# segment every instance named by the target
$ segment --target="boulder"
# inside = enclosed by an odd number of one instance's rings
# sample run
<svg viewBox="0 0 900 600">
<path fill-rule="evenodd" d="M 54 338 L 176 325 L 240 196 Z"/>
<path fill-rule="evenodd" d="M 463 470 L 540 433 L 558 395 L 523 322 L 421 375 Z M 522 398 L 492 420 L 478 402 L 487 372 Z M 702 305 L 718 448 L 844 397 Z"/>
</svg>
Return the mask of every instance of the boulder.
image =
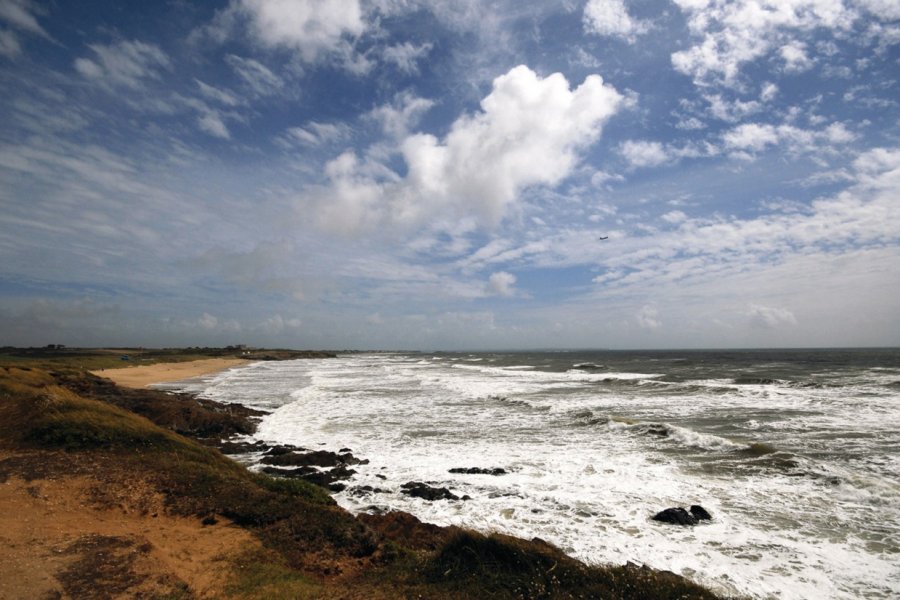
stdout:
<svg viewBox="0 0 900 600">
<path fill-rule="evenodd" d="M 433 487 L 421 482 L 408 482 L 401 485 L 401 493 L 414 497 L 421 498 L 428 501 L 443 500 L 458 500 L 461 499 L 446 488 L 439 488 Z"/>
<path fill-rule="evenodd" d="M 344 454 L 337 454 L 333 452 L 322 450 L 318 450 L 303 453 L 299 453 L 291 451 L 287 453 L 277 454 L 271 454 L 264 456 L 261 462 L 265 464 L 280 466 L 315 466 L 328 468 L 346 465 L 359 464 L 363 463 L 348 453 Z"/>
<path fill-rule="evenodd" d="M 497 476 L 508 474 L 506 470 L 502 468 L 484 468 L 473 467 L 469 468 L 451 468 L 448 472 L 455 474 L 477 474 Z"/>
<path fill-rule="evenodd" d="M 712 517 L 708 511 L 699 505 L 692 505 L 689 510 L 692 516 L 699 521 L 700 520 L 711 520 Z"/>
<path fill-rule="evenodd" d="M 696 517 L 683 508 L 679 507 L 674 507 L 672 508 L 668 508 L 656 514 L 652 519 L 661 522 L 682 525 L 696 525 L 698 521 Z"/>
</svg>

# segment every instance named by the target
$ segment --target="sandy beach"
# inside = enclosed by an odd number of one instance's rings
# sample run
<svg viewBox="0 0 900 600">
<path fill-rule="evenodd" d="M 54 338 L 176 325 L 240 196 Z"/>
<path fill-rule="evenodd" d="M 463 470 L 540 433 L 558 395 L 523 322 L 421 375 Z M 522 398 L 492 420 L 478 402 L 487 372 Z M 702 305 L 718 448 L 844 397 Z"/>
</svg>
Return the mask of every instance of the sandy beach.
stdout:
<svg viewBox="0 0 900 600">
<path fill-rule="evenodd" d="M 102 370 L 92 372 L 96 375 L 110 379 L 118 385 L 133 388 L 146 388 L 154 384 L 176 381 L 209 374 L 250 363 L 249 360 L 233 358 L 212 358 L 192 361 L 165 363 Z"/>
</svg>

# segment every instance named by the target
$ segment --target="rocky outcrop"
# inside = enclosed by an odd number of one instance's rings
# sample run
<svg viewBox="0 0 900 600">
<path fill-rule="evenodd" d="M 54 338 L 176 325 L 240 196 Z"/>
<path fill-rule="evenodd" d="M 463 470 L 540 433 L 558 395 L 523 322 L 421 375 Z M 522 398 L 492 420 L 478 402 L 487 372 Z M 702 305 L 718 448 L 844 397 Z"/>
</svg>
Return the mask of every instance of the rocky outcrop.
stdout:
<svg viewBox="0 0 900 600">
<path fill-rule="evenodd" d="M 712 519 L 711 515 L 701 505 L 692 505 L 689 511 L 681 507 L 668 508 L 658 513 L 652 517 L 653 520 L 661 522 L 689 526 L 696 525 L 699 521 Z"/>
<path fill-rule="evenodd" d="M 444 500 L 465 500 L 470 498 L 467 496 L 459 497 L 446 488 L 437 488 L 421 482 L 407 482 L 401 486 L 401 493 L 429 501 Z"/>
<path fill-rule="evenodd" d="M 502 468 L 484 468 L 473 467 L 469 468 L 451 468 L 448 473 L 459 474 L 476 474 L 498 476 L 507 474 L 506 470 Z"/>
</svg>

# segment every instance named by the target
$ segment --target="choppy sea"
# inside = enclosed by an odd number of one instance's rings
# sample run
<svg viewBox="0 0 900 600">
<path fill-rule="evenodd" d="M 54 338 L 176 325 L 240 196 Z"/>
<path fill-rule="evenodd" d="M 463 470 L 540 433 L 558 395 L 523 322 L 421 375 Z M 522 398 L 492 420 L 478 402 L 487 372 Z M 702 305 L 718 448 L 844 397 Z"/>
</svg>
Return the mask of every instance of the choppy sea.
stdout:
<svg viewBox="0 0 900 600">
<path fill-rule="evenodd" d="M 369 459 L 335 500 L 352 511 L 395 509 L 407 511 L 426 521 L 545 539 L 585 562 L 622 564 L 629 561 L 679 573 L 722 592 L 758 598 L 900 598 L 900 349 L 851 350 L 623 351 L 516 353 L 381 353 L 344 355 L 339 358 L 258 363 L 180 386 L 217 401 L 235 402 L 271 411 L 261 422 L 254 439 L 332 450 L 349 447 L 358 458 Z M 651 521 L 651 517 L 663 508 L 701 504 L 713 515 L 713 521 L 688 528 Z M 402 483 L 424 480 L 472 500 L 429 502 L 397 493 Z M 504 468 L 506 475 L 450 474 L 450 468 Z M 360 493 L 365 484 L 387 493 Z"/>
</svg>

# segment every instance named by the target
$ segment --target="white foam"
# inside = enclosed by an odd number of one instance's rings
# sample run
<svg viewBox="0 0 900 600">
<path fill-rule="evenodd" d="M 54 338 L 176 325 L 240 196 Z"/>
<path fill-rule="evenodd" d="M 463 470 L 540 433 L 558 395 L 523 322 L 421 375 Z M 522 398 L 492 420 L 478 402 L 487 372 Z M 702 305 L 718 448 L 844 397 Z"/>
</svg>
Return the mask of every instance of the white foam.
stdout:
<svg viewBox="0 0 900 600">
<path fill-rule="evenodd" d="M 291 361 L 227 374 L 206 392 L 233 401 L 244 393 L 247 403 L 277 408 L 261 422 L 256 438 L 335 450 L 346 445 L 371 464 L 358 466 L 351 484 L 390 489 L 393 493 L 357 497 L 348 491 L 336 496 L 341 505 L 357 511 L 374 504 L 409 511 L 425 520 L 548 539 L 584 561 L 599 563 L 631 561 L 682 573 L 729 594 L 785 598 L 888 598 L 900 596 L 900 567 L 897 560 L 900 514 L 894 454 L 861 468 L 844 468 L 804 458 L 809 477 L 759 470 L 739 474 L 703 470 L 677 452 L 682 447 L 735 456 L 734 450 L 747 447 L 742 439 L 767 441 L 775 445 L 805 444 L 817 449 L 815 438 L 797 437 L 798 432 L 837 432 L 848 427 L 847 410 L 862 417 L 861 431 L 877 418 L 896 422 L 896 415 L 885 416 L 885 407 L 896 406 L 897 397 L 855 398 L 847 389 L 783 389 L 777 386 L 733 386 L 733 392 L 697 393 L 690 400 L 658 390 L 597 391 L 596 382 L 615 375 L 645 381 L 659 376 L 640 373 L 562 373 L 458 363 L 452 360 L 428 361 L 400 355 L 355 355 L 334 360 Z M 666 526 L 649 520 L 658 509 L 700 503 L 714 515 L 714 522 L 693 528 Z M 397 493 L 401 484 L 411 480 L 430 481 L 474 498 L 466 502 L 426 502 Z M 690 418 L 719 414 L 735 415 L 734 424 L 745 423 L 744 437 L 722 436 L 692 424 Z M 448 474 L 453 467 L 502 467 L 510 473 L 501 477 Z M 669 436 L 635 435 L 647 423 L 661 423 Z M 572 419 L 573 411 L 591 411 L 589 421 Z M 635 421 L 599 420 L 617 414 Z M 897 435 L 881 424 L 879 436 Z M 710 387 L 719 387 L 722 380 L 709 380 Z"/>
</svg>

